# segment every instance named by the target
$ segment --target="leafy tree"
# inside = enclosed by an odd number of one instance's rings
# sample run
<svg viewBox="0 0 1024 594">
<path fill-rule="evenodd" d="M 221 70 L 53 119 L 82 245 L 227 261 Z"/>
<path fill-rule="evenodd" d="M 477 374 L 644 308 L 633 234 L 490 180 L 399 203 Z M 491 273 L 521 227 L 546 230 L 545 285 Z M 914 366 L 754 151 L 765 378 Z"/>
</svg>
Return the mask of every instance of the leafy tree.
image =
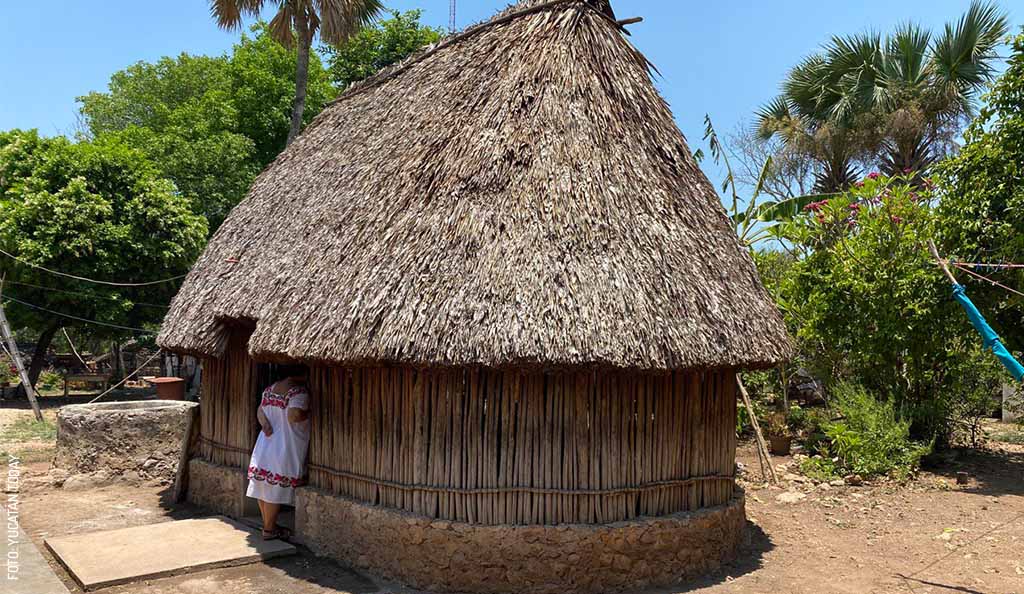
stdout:
<svg viewBox="0 0 1024 594">
<path fill-rule="evenodd" d="M 177 187 L 209 221 L 210 232 L 215 231 L 230 210 L 243 198 L 256 174 L 278 155 L 286 144 L 294 87 L 292 79 L 297 54 L 272 41 L 264 24 L 254 25 L 255 36 L 243 35 L 230 54 L 218 57 L 181 55 L 176 58 L 165 57 L 154 63 L 138 63 L 112 75 L 107 93 L 94 92 L 79 98 L 84 125 L 90 137 L 116 136 L 118 140 L 144 152 Z M 308 106 L 306 117 L 312 119 L 335 94 L 319 59 L 314 56 L 309 65 Z"/>
<path fill-rule="evenodd" d="M 139 282 L 162 279 L 184 274 L 201 252 L 206 236 L 206 223 L 158 172 L 142 153 L 110 137 L 93 142 L 72 143 L 64 137 L 41 138 L 36 131 L 13 131 L 0 133 L 0 248 L 29 264 L 92 279 Z M 29 327 L 39 333 L 34 356 L 28 370 L 34 384 L 41 372 L 46 351 L 59 328 L 80 325 L 79 321 L 55 312 L 108 324 L 82 326 L 92 337 L 121 338 L 128 332 L 112 326 L 138 327 L 158 323 L 167 311 L 159 305 L 167 305 L 177 286 L 174 282 L 142 287 L 115 287 L 61 277 L 0 255 L 0 274 L 6 277 L 2 295 L 15 300 L 6 305 L 14 327 Z"/>
<path fill-rule="evenodd" d="M 294 100 L 286 143 L 290 143 L 299 133 L 304 119 L 312 41 L 318 32 L 323 40 L 330 44 L 341 45 L 377 17 L 383 7 L 381 0 L 276 0 L 278 12 L 269 24 L 269 32 L 272 38 L 287 48 L 297 47 L 297 58 L 295 72 Z M 211 10 L 220 27 L 230 29 L 240 27 L 245 16 L 259 17 L 266 0 L 211 0 Z"/>
<path fill-rule="evenodd" d="M 383 20 L 375 27 L 365 27 L 345 43 L 338 46 L 326 46 L 321 49 L 327 54 L 328 72 L 331 79 L 338 89 L 342 91 L 355 82 L 365 79 L 386 67 L 400 61 L 425 46 L 438 42 L 444 34 L 443 30 L 421 25 L 422 10 L 413 10 L 402 13 L 392 10 L 391 18 Z"/>
<path fill-rule="evenodd" d="M 923 172 L 943 156 L 975 109 L 979 91 L 994 78 L 998 44 L 1007 31 L 1007 17 L 992 3 L 975 0 L 956 24 L 950 23 L 937 36 L 915 24 L 904 25 L 885 38 L 875 33 L 833 38 L 819 54 L 812 56 L 791 71 L 783 85 L 783 95 L 758 112 L 763 137 L 778 136 L 816 157 L 822 162 L 821 185 L 832 191 L 844 189 L 852 182 L 853 164 L 863 150 L 876 159 L 883 173 L 890 176 Z"/>
<path fill-rule="evenodd" d="M 942 242 L 946 252 L 962 260 L 993 262 L 1024 262 L 1024 33 L 1015 37 L 1007 69 L 987 97 L 987 104 L 965 133 L 965 146 L 958 155 L 938 165 L 936 179 L 939 187 Z M 995 313 L 995 326 L 1006 339 L 1010 349 L 1024 350 L 1024 299 L 997 287 L 974 281 L 971 285 L 972 297 L 983 311 Z M 1024 270 L 990 272 L 1000 282 L 1019 289 L 1024 287 Z M 972 279 L 961 273 L 963 283 Z"/>
<path fill-rule="evenodd" d="M 915 189 L 906 178 L 889 179 L 873 174 L 865 182 L 856 184 L 848 193 L 808 204 L 804 214 L 780 226 L 795 259 L 779 272 L 779 260 L 758 258 L 759 264 L 770 264 L 773 278 L 771 291 L 777 296 L 791 328 L 795 330 L 804 363 L 830 382 L 849 380 L 862 385 L 879 395 L 893 395 L 899 412 L 914 419 L 917 434 L 948 434 L 954 407 L 966 401 L 984 409 L 1002 377 L 993 358 L 982 351 L 981 344 L 951 296 L 949 283 L 931 260 L 924 242 L 933 235 L 937 224 L 933 200 Z"/>
<path fill-rule="evenodd" d="M 296 92 L 294 77 L 298 57 L 296 49 L 277 43 L 273 28 L 258 24 L 251 29 L 258 34 L 254 37 L 243 35 L 241 40 L 234 48 L 229 60 L 229 70 L 233 86 L 232 97 L 234 106 L 238 110 L 239 124 L 238 132 L 255 142 L 258 167 L 263 169 L 287 146 L 292 125 L 293 103 Z M 307 125 L 337 94 L 318 55 L 314 53 L 307 57 L 302 123 Z"/>
</svg>

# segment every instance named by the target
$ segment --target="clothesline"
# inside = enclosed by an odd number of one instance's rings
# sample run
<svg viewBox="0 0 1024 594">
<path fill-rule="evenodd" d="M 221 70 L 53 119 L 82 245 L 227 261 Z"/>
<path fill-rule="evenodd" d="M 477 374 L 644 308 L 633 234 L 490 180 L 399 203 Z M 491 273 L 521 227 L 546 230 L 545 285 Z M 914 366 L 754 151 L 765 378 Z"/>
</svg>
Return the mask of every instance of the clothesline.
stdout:
<svg viewBox="0 0 1024 594">
<path fill-rule="evenodd" d="M 989 263 L 967 262 L 958 262 L 951 259 L 951 263 L 957 266 L 968 267 L 976 269 L 987 270 L 1016 269 L 1024 269 L 1024 264 L 1010 263 L 1003 263 L 997 264 Z"/>
<path fill-rule="evenodd" d="M 956 268 L 972 276 L 1017 295 L 1024 297 L 1024 292 L 1016 290 L 990 278 L 974 272 L 967 267 L 958 262 L 951 262 Z"/>
</svg>

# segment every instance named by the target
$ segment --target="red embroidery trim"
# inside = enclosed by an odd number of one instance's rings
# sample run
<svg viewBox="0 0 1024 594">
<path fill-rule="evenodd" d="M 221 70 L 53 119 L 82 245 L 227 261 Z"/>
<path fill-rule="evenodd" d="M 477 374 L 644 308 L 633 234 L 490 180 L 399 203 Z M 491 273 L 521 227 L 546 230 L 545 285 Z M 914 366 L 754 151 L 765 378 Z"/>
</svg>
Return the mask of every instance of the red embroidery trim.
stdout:
<svg viewBox="0 0 1024 594">
<path fill-rule="evenodd" d="M 254 466 L 249 466 L 247 475 L 250 480 L 263 481 L 271 485 L 279 486 L 289 488 L 295 488 L 303 484 L 301 477 L 289 477 Z"/>
<path fill-rule="evenodd" d="M 301 392 L 300 388 L 294 387 L 289 390 L 285 396 L 282 396 L 272 392 L 269 386 L 262 395 L 261 406 L 269 406 L 284 409 L 288 408 L 288 404 L 294 393 Z"/>
</svg>

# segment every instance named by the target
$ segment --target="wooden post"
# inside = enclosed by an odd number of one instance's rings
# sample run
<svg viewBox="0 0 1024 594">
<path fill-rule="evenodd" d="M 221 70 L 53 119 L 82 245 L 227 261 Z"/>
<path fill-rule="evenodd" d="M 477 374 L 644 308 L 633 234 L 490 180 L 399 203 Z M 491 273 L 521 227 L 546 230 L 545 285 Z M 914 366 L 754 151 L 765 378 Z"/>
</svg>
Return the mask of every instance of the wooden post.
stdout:
<svg viewBox="0 0 1024 594">
<path fill-rule="evenodd" d="M 946 261 L 941 258 L 934 242 L 935 241 L 929 240 L 929 248 L 932 255 L 936 262 L 943 271 L 952 284 L 957 284 L 956 278 L 954 277 L 949 268 Z"/>
<path fill-rule="evenodd" d="M 34 389 L 25 370 L 18 348 L 4 311 L 2 300 L 0 298 L 0 332 L 9 349 L 9 353 L 13 359 L 26 394 L 28 398 L 37 421 L 42 421 L 43 417 L 41 413 Z M 0 280 L 0 297 L 2 297 L 2 280 Z"/>
<path fill-rule="evenodd" d="M 190 406 L 187 414 L 186 425 L 182 440 L 175 480 L 173 487 L 173 501 L 177 503 L 184 501 L 188 488 L 188 467 L 194 442 L 198 440 L 199 432 L 199 424 L 196 420 L 200 413 L 198 406 Z"/>
<path fill-rule="evenodd" d="M 738 374 L 736 376 L 737 386 L 741 394 L 744 404 L 748 411 L 754 431 L 758 447 L 759 456 L 769 471 L 763 475 L 773 484 L 778 484 L 778 478 L 774 468 L 772 465 L 770 455 L 758 422 L 751 402 L 748 394 Z"/>
<path fill-rule="evenodd" d="M 68 333 L 66 328 L 62 328 L 62 332 L 72 351 L 75 356 L 84 369 L 88 370 L 88 367 L 85 361 L 77 350 Z"/>
</svg>

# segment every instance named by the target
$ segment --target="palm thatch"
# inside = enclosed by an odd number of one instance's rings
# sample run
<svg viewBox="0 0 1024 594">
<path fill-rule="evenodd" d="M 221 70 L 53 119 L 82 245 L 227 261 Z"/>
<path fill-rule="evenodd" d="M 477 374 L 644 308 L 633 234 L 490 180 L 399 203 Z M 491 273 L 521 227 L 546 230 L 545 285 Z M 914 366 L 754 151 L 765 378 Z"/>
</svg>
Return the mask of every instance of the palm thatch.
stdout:
<svg viewBox="0 0 1024 594">
<path fill-rule="evenodd" d="M 231 321 L 256 323 L 248 348 L 254 357 L 269 360 L 292 359 L 343 365 L 390 364 L 570 367 L 598 366 L 655 370 L 769 365 L 787 357 L 791 347 L 780 316 L 760 283 L 748 253 L 739 245 L 716 193 L 695 162 L 667 106 L 654 87 L 646 58 L 626 41 L 605 0 L 528 0 L 350 89 L 323 113 L 261 176 L 214 237 L 175 299 L 158 341 L 164 348 L 208 356 L 222 353 Z"/>
</svg>

